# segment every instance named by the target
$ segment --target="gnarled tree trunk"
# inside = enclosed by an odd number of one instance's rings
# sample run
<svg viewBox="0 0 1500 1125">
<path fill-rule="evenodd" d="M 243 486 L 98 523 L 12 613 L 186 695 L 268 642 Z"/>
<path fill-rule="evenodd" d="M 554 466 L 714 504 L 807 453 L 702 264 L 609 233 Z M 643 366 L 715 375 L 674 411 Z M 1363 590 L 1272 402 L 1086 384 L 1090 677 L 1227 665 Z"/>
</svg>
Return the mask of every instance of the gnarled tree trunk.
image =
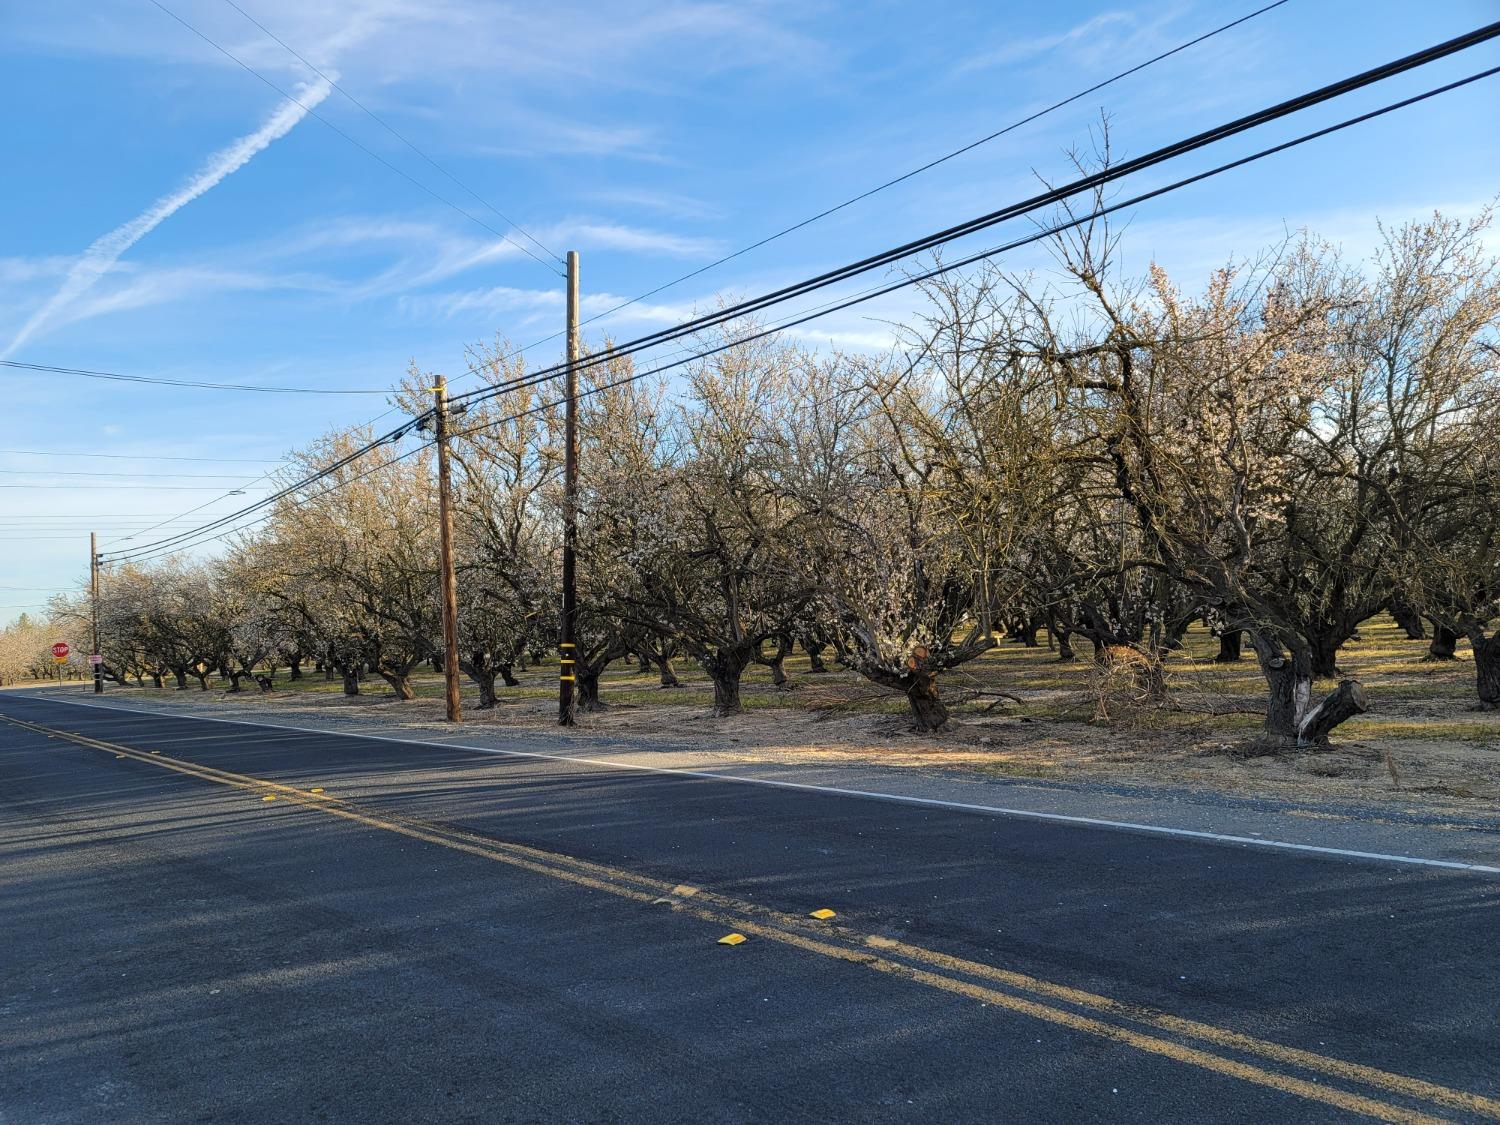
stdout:
<svg viewBox="0 0 1500 1125">
<path fill-rule="evenodd" d="M 465 668 L 465 670 L 479 689 L 479 701 L 476 709 L 491 709 L 496 706 L 497 700 L 495 685 L 497 671 L 477 671 Z"/>
<path fill-rule="evenodd" d="M 809 661 L 809 673 L 814 674 L 823 674 L 828 672 L 827 665 L 822 656 L 823 652 L 827 650 L 828 646 L 826 642 L 805 635 L 798 638 L 798 642 L 808 657 Z"/>
<path fill-rule="evenodd" d="M 1351 679 L 1344 680 L 1336 690 L 1315 707 L 1310 706 L 1312 681 L 1310 646 L 1292 645 L 1290 651 L 1277 639 L 1252 630 L 1250 636 L 1268 686 L 1268 700 L 1265 724 L 1256 748 L 1265 753 L 1274 753 L 1288 750 L 1328 748 L 1328 733 L 1343 721 L 1368 709 L 1363 686 Z"/>
<path fill-rule="evenodd" d="M 376 666 L 375 671 L 392 689 L 398 698 L 404 701 L 414 700 L 416 696 L 410 680 L 409 670 L 403 670 L 399 668 L 389 669 Z"/>
<path fill-rule="evenodd" d="M 784 669 L 784 662 L 792 649 L 792 638 L 785 634 L 779 634 L 772 638 L 776 645 L 774 653 L 767 657 L 759 645 L 757 649 L 756 662 L 766 665 L 771 673 L 773 686 L 784 687 L 789 681 Z"/>
<path fill-rule="evenodd" d="M 1310 661 L 1312 674 L 1315 679 L 1329 679 L 1338 675 L 1337 660 L 1338 651 L 1346 638 L 1335 634 L 1323 634 L 1310 639 Z"/>
<path fill-rule="evenodd" d="M 1222 631 L 1219 635 L 1219 652 L 1214 658 L 1214 662 L 1219 663 L 1239 662 L 1242 658 L 1242 649 L 1243 631 L 1238 629 Z"/>
<path fill-rule="evenodd" d="M 740 714 L 745 710 L 740 695 L 740 682 L 744 670 L 754 659 L 754 649 L 737 647 L 720 651 L 700 659 L 700 663 L 712 681 L 714 689 L 713 715 L 721 717 Z"/>
<path fill-rule="evenodd" d="M 1051 633 L 1056 643 L 1059 662 L 1068 662 L 1076 659 L 1076 654 L 1071 644 L 1071 631 L 1058 626 L 1052 629 Z"/>
<path fill-rule="evenodd" d="M 1312 677 L 1310 655 L 1306 648 L 1289 653 L 1277 639 L 1252 631 L 1251 637 L 1262 673 L 1267 683 L 1268 698 L 1260 745 L 1268 753 L 1296 748 L 1301 720 L 1310 702 Z"/>
<path fill-rule="evenodd" d="M 1458 636 L 1456 632 L 1434 621 L 1433 633 L 1427 654 L 1423 659 L 1427 661 L 1439 661 L 1456 660 L 1456 647 Z"/>
<path fill-rule="evenodd" d="M 1408 640 L 1415 640 L 1426 639 L 1427 634 L 1422 617 L 1409 605 L 1398 599 L 1394 599 L 1389 608 L 1389 612 L 1399 627 L 1403 629 Z"/>
</svg>

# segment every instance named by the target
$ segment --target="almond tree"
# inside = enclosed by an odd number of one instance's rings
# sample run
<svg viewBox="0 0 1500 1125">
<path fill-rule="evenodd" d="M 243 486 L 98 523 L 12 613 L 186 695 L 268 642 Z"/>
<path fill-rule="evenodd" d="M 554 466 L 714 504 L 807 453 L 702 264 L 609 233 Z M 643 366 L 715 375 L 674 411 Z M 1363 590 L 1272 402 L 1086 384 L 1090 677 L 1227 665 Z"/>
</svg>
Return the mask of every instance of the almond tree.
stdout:
<svg viewBox="0 0 1500 1125">
<path fill-rule="evenodd" d="M 324 640 L 326 656 L 344 675 L 346 693 L 354 694 L 361 664 L 382 677 L 401 700 L 416 697 L 409 677 L 419 664 L 439 651 L 440 626 L 437 587 L 436 500 L 429 455 L 424 451 L 400 460 L 393 449 L 377 448 L 277 502 L 261 549 L 272 553 L 282 580 L 277 596 L 287 611 L 300 617 Z M 368 441 L 368 433 L 356 430 L 331 435 L 297 458 L 299 475 L 335 464 Z"/>
<path fill-rule="evenodd" d="M 634 489 L 642 506 L 629 517 L 634 551 L 625 557 L 632 571 L 619 599 L 623 618 L 631 624 L 670 638 L 700 664 L 713 682 L 715 715 L 741 713 L 740 678 L 769 638 L 790 630 L 814 594 L 790 558 L 805 513 L 779 482 L 788 440 L 798 421 L 789 413 L 789 383 L 796 355 L 782 343 L 746 339 L 755 326 L 739 323 L 711 342 L 730 346 L 693 364 L 687 372 L 688 391 L 666 428 L 673 447 L 653 452 L 647 486 Z"/>
</svg>

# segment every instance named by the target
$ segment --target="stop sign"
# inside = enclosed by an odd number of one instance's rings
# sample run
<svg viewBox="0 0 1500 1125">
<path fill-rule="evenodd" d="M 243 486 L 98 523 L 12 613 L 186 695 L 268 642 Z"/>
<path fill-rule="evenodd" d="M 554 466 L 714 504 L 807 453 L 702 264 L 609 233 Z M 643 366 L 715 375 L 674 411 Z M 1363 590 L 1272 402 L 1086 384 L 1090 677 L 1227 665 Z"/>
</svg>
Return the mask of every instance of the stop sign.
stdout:
<svg viewBox="0 0 1500 1125">
<path fill-rule="evenodd" d="M 65 642 L 57 642 L 52 646 L 51 650 L 53 657 L 57 660 L 62 661 L 67 659 L 70 653 L 70 646 Z"/>
</svg>

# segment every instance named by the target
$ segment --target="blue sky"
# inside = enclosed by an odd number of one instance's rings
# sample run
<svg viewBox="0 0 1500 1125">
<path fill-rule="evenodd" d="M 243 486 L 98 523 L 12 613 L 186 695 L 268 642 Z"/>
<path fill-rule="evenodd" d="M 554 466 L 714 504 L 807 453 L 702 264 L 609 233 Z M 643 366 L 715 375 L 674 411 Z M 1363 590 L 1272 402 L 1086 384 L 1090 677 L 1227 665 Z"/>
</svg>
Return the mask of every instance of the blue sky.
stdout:
<svg viewBox="0 0 1500 1125">
<path fill-rule="evenodd" d="M 241 7 L 553 251 L 581 251 L 586 315 L 639 294 L 1260 5 L 1234 4 L 696 2 L 505 4 L 480 0 L 237 0 Z M 563 316 L 560 279 L 287 101 L 148 0 L 0 2 L 0 77 L 6 206 L 0 210 L 0 356 L 26 362 L 183 379 L 379 390 L 399 379 L 409 361 L 457 375 L 466 345 L 500 334 L 524 344 L 556 332 Z M 1500 2 L 1294 1 L 821 223 L 659 294 L 595 328 L 622 339 L 670 323 L 721 294 L 750 295 L 1002 205 L 1067 172 L 1066 149 L 1086 144 L 1102 110 L 1110 113 L 1115 153 L 1127 156 L 1499 18 Z M 120 384 L 0 368 L 5 390 L 0 449 L 111 453 L 113 460 L 0 453 L 0 622 L 83 578 L 90 526 L 107 542 L 199 505 L 224 513 L 259 493 L 253 480 L 285 453 L 331 427 L 369 420 L 389 406 L 380 395 L 279 396 Z M 1376 221 L 1479 208 L 1500 189 L 1499 86 L 1492 80 L 1142 207 L 1130 220 L 1123 249 L 1133 267 L 1155 258 L 1190 286 L 1216 265 L 1307 224 L 1360 255 L 1376 237 Z M 502 222 L 344 99 L 223 0 L 162 0 L 165 6 L 389 163 L 498 229 Z M 1197 169 L 1500 61 L 1492 44 L 1188 160 Z M 899 295 L 803 329 L 810 341 L 876 348 L 913 304 Z M 557 358 L 552 343 L 529 354 L 537 365 Z M 1016 268 L 1044 263 L 1035 252 L 1008 260 Z"/>
</svg>

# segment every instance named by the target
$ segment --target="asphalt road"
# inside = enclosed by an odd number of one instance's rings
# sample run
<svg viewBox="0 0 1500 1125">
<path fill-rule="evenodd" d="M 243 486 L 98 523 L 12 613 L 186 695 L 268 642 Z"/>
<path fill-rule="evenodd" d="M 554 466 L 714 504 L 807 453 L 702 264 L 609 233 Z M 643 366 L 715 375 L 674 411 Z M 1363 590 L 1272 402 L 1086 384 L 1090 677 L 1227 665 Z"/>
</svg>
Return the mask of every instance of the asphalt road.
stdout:
<svg viewBox="0 0 1500 1125">
<path fill-rule="evenodd" d="M 723 782 L 180 717 L 103 711 L 5 694 L 0 721 L 0 1122 L 597 1121 L 1261 1121 L 1500 1120 L 1500 878 Z"/>
</svg>

